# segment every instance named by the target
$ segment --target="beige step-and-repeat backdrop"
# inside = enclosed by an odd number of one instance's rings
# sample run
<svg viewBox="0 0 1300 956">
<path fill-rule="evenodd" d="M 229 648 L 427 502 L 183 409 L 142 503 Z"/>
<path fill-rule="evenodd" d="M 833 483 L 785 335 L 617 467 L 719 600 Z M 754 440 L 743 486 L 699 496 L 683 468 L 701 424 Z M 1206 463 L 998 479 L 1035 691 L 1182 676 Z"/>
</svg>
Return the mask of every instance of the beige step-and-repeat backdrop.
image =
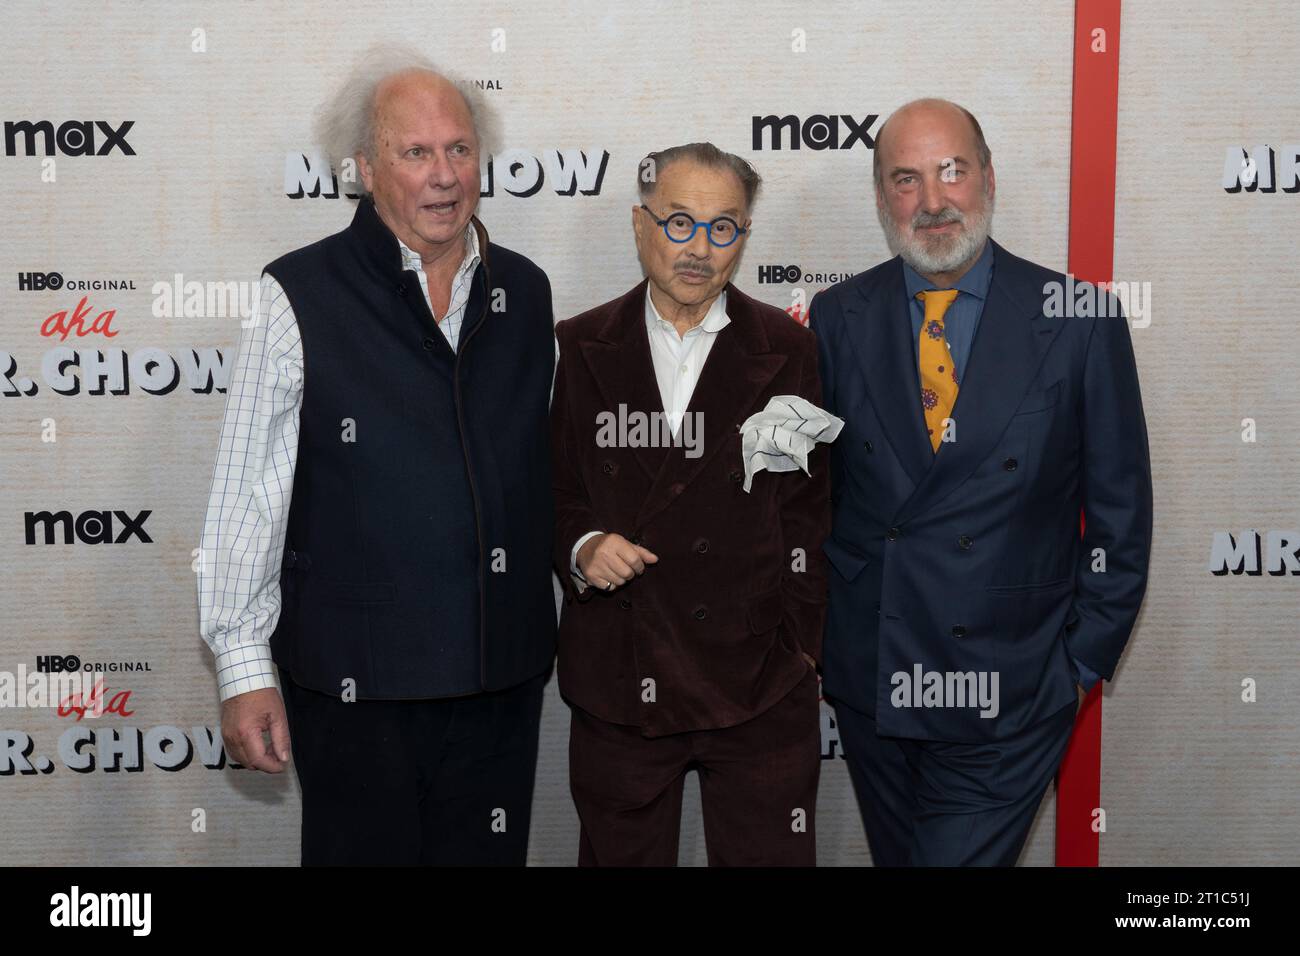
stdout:
<svg viewBox="0 0 1300 956">
<path fill-rule="evenodd" d="M 102 717 L 76 708 L 0 708 L 0 861 L 48 864 L 296 864 L 300 803 L 295 778 L 231 769 L 223 758 L 212 659 L 198 635 L 194 565 L 230 370 L 253 287 L 265 262 L 347 225 L 354 206 L 320 161 L 312 118 L 361 50 L 378 41 L 403 41 L 477 85 L 499 117 L 503 135 L 479 211 L 495 240 L 533 258 L 550 274 L 559 318 L 612 298 L 640 279 L 629 223 L 638 160 L 649 150 L 705 138 L 752 161 L 767 181 L 737 284 L 779 307 L 888 257 L 870 196 L 871 133 L 904 100 L 932 94 L 962 102 L 983 121 L 1000 185 L 994 236 L 1015 254 L 1066 269 L 1074 5 L 1069 2 L 874 3 L 357 3 L 6 4 L 0 40 L 4 205 L 0 281 L 0 673 L 77 663 L 107 670 Z M 1300 105 L 1295 96 L 1300 27 L 1290 2 L 1126 2 L 1121 37 L 1115 277 L 1143 293 L 1145 316 L 1132 316 L 1155 478 L 1155 544 L 1146 606 L 1104 708 L 1102 864 L 1296 862 L 1300 844 L 1297 645 L 1300 437 L 1296 421 Z M 576 862 L 578 823 L 567 790 L 567 711 L 551 682 L 544 711 L 530 861 L 549 866 Z M 858 864 L 870 861 L 829 709 L 825 709 L 817 830 L 821 863 Z M 1053 794 L 1049 791 L 1021 863 L 1048 866 L 1053 860 Z M 704 863 L 697 788 L 691 783 L 685 810 L 681 862 Z M 47 544 L 40 513 L 68 512 L 72 535 Z M 795 117 L 798 138 L 755 129 L 764 116 Z"/>
</svg>

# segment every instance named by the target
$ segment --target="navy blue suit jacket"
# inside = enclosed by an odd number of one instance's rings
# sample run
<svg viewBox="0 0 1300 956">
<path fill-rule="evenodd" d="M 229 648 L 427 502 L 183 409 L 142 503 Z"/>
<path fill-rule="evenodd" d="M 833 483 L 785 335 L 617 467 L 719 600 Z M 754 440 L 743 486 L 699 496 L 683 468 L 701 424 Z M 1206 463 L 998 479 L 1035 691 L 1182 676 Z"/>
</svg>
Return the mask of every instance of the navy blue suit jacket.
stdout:
<svg viewBox="0 0 1300 956">
<path fill-rule="evenodd" d="M 932 452 L 923 416 L 901 261 L 897 257 L 818 293 L 809 307 L 817 338 L 825 407 L 847 422 L 832 450 L 833 528 L 823 547 L 831 565 L 823 683 L 825 694 L 875 718 L 880 735 L 960 742 L 1001 739 L 1041 720 L 1077 699 L 1068 654 L 1105 678 L 1112 676 L 1135 621 L 1146 587 L 1152 520 L 1152 495 L 1147 435 L 1128 324 L 1111 296 L 1109 318 L 1050 316 L 1044 286 L 1067 277 L 1011 255 L 995 243 L 992 283 L 954 409 L 955 439 Z M 896 673 L 916 674 L 998 674 L 998 715 L 981 718 L 979 706 L 900 706 Z M 1086 531 L 1080 539 L 1080 509 L 1086 515 Z"/>
</svg>

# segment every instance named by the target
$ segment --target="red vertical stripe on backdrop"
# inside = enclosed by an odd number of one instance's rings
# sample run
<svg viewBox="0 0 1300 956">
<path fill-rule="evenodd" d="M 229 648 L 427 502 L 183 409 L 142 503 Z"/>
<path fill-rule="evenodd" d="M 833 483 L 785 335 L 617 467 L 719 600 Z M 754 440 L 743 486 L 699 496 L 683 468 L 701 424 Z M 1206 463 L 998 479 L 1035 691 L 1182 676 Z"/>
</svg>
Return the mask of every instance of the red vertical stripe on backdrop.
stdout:
<svg viewBox="0 0 1300 956">
<path fill-rule="evenodd" d="M 1113 257 L 1118 71 L 1121 0 L 1076 0 L 1075 9 L 1068 268 L 1076 278 L 1092 282 L 1107 282 L 1112 279 Z M 1073 734 L 1057 777 L 1056 864 L 1060 866 L 1097 866 L 1099 862 L 1099 834 L 1093 830 L 1093 810 L 1101 806 L 1101 774 L 1102 682 L 1096 683 L 1077 715 Z M 1081 514 L 1081 534 L 1086 518 Z"/>
</svg>

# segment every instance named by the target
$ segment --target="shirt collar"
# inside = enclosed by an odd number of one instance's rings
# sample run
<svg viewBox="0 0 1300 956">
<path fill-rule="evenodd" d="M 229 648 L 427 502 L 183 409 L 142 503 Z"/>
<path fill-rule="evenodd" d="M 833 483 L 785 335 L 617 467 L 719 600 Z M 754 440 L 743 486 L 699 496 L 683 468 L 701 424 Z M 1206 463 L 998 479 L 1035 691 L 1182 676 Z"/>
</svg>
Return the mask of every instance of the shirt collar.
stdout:
<svg viewBox="0 0 1300 956">
<path fill-rule="evenodd" d="M 460 278 L 477 268 L 481 257 L 477 233 L 472 222 L 466 225 L 465 240 L 465 256 L 456 276 Z M 420 255 L 405 245 L 399 238 L 398 243 L 404 269 L 411 270 L 421 274 L 423 265 Z"/>
<path fill-rule="evenodd" d="M 981 300 L 986 299 L 991 280 L 993 262 L 992 241 L 986 238 L 983 250 L 973 266 L 957 281 L 955 288 L 960 292 L 969 294 Z M 937 288 L 932 282 L 921 275 L 904 260 L 903 265 L 905 283 L 909 300 L 914 299 L 919 291 L 933 290 Z"/>
<path fill-rule="evenodd" d="M 731 321 L 726 312 L 726 303 L 727 295 L 725 287 L 721 294 L 716 298 L 702 321 L 697 327 L 706 332 L 715 333 L 727 326 Z M 648 326 L 653 329 L 659 321 L 672 326 L 659 313 L 650 294 L 650 287 L 647 283 L 645 313 Z"/>
</svg>

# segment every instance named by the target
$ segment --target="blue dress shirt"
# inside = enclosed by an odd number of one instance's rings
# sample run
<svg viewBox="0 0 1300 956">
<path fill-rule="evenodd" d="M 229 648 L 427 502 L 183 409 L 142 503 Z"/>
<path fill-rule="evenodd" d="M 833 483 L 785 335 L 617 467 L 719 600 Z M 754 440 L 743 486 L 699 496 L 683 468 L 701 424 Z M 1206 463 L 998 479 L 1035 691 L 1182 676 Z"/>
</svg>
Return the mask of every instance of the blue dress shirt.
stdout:
<svg viewBox="0 0 1300 956">
<path fill-rule="evenodd" d="M 959 387 L 962 381 L 991 281 L 993 269 L 992 245 L 986 240 L 984 248 L 976 263 L 959 279 L 955 287 L 960 293 L 944 314 L 945 335 L 953 358 Z M 906 289 L 909 301 L 914 361 L 919 367 L 919 338 L 924 318 L 924 303 L 916 297 L 919 292 L 939 288 L 904 262 L 903 266 Z"/>
</svg>

